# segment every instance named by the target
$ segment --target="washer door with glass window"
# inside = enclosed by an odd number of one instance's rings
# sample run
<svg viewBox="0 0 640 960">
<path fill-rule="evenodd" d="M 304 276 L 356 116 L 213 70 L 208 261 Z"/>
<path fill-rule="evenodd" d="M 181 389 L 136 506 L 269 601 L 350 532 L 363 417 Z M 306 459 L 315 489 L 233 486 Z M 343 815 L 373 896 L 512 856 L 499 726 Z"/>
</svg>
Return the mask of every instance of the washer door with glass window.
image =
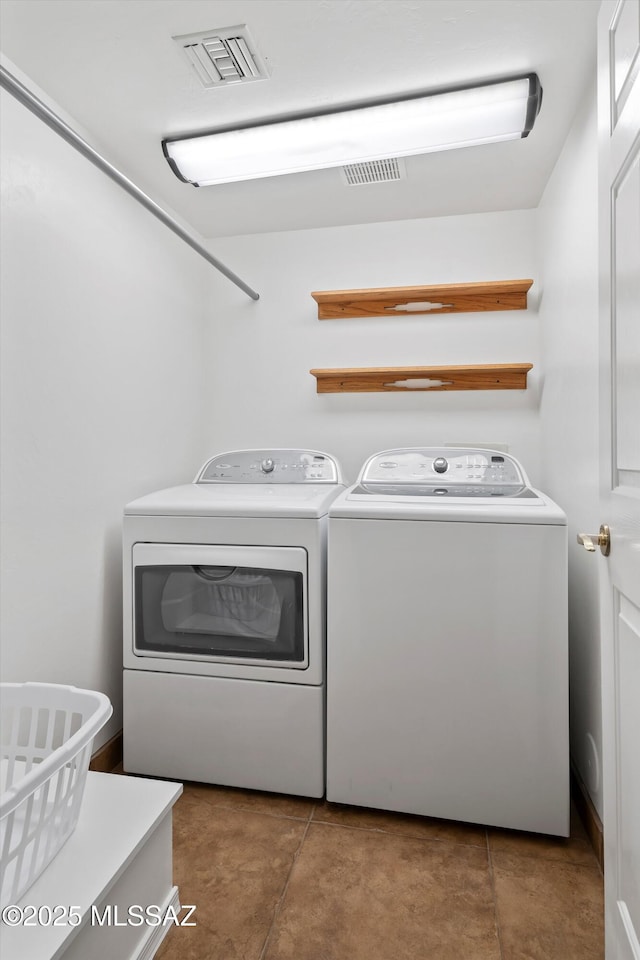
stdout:
<svg viewBox="0 0 640 960">
<path fill-rule="evenodd" d="M 307 551 L 300 547 L 269 547 L 138 543 L 133 545 L 133 620 L 134 652 L 135 656 L 175 660 L 192 660 L 285 667 L 304 670 L 308 665 L 306 593 Z"/>
</svg>

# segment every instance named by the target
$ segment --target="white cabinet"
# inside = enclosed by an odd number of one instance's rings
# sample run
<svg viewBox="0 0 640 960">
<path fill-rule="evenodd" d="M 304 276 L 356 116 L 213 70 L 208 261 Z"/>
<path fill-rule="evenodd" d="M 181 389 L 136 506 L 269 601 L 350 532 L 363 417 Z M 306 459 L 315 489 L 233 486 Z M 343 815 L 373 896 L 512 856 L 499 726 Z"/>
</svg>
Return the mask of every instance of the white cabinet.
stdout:
<svg viewBox="0 0 640 960">
<path fill-rule="evenodd" d="M 70 838 L 43 874 L 25 894 L 17 906 L 22 909 L 23 923 L 13 927 L 4 922 L 0 925 L 0 947 L 3 960 L 115 960 L 150 960 L 174 924 L 149 922 L 143 909 L 150 905 L 160 908 L 151 912 L 162 917 L 169 906 L 179 915 L 178 889 L 172 883 L 172 808 L 182 791 L 182 784 L 89 772 L 78 825 Z M 46 908 L 38 914 L 26 907 Z"/>
</svg>

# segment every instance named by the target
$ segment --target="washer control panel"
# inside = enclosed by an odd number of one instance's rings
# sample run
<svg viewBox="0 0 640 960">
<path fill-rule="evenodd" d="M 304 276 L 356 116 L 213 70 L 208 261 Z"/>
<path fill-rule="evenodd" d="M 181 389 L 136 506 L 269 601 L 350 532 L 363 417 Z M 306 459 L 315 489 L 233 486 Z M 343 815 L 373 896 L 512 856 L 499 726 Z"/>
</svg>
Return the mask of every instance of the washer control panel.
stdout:
<svg viewBox="0 0 640 960">
<path fill-rule="evenodd" d="M 404 489 L 409 496 L 415 489 L 417 495 L 430 495 L 468 497 L 495 496 L 516 496 L 528 486 L 528 479 L 515 459 L 501 452 L 474 448 L 406 448 L 385 451 L 370 458 L 364 466 L 359 479 L 360 484 L 368 490 L 372 488 L 382 492 L 382 486 L 389 492 L 392 487 L 399 494 Z"/>
<path fill-rule="evenodd" d="M 340 469 L 336 460 L 327 454 L 318 451 L 297 449 L 259 449 L 234 451 L 218 455 L 208 461 L 199 472 L 194 483 L 247 483 L 266 484 L 328 483 L 333 484 L 342 482 Z"/>
</svg>

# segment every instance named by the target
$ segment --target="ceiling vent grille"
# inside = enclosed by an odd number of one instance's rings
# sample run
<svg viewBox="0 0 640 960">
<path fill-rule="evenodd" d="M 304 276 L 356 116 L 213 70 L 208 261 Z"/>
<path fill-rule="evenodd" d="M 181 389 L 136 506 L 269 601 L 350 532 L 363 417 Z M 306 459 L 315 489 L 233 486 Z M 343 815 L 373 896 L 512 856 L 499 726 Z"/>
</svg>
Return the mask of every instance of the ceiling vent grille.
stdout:
<svg viewBox="0 0 640 960">
<path fill-rule="evenodd" d="M 347 184 L 351 186 L 378 183 L 397 181 L 405 178 L 404 164 L 397 158 L 386 159 L 346 165 L 342 167 Z"/>
<path fill-rule="evenodd" d="M 260 57 L 245 25 L 213 29 L 200 33 L 172 37 L 181 49 L 202 83 L 207 88 L 236 83 L 267 79 L 268 75 L 265 64 Z"/>
</svg>

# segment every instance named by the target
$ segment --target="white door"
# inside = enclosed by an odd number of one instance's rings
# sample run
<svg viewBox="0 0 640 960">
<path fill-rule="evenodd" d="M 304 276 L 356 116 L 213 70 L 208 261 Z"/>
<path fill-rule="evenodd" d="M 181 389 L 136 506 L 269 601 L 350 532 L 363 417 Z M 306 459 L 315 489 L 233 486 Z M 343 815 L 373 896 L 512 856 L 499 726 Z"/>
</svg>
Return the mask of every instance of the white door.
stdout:
<svg viewBox="0 0 640 960">
<path fill-rule="evenodd" d="M 598 71 L 600 246 L 601 398 L 601 522 L 611 528 L 611 550 L 606 560 L 597 553 L 600 570 L 602 622 L 602 654 L 606 951 L 607 960 L 640 960 L 640 0 L 602 0 L 598 31 Z"/>
</svg>

